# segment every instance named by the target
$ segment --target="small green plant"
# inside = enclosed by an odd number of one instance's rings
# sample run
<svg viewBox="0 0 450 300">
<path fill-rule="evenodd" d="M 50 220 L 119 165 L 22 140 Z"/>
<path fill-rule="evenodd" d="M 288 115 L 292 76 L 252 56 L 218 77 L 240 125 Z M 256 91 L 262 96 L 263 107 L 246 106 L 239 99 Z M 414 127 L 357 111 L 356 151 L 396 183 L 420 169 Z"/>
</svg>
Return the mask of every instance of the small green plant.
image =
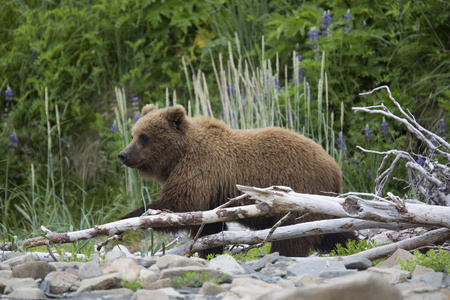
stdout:
<svg viewBox="0 0 450 300">
<path fill-rule="evenodd" d="M 214 279 L 210 276 L 204 271 L 201 272 L 203 273 L 189 272 L 183 272 L 183 276 L 181 277 L 174 277 L 172 280 L 175 286 L 175 288 L 179 288 L 183 286 L 192 287 L 201 287 L 206 280 L 215 284 L 220 284 L 226 275 L 226 274 L 221 277 L 217 279 Z"/>
<path fill-rule="evenodd" d="M 399 258 L 399 262 L 403 270 L 411 272 L 415 269 L 417 265 L 425 266 L 434 270 L 437 272 L 441 272 L 450 273 L 450 253 L 446 251 L 443 251 L 440 246 L 437 252 L 433 249 L 431 249 L 425 254 L 423 254 L 417 250 L 414 251 L 414 256 L 407 260 L 403 260 Z"/>
<path fill-rule="evenodd" d="M 345 247 L 340 244 L 336 244 L 336 249 L 331 251 L 328 256 L 346 256 L 354 254 L 370 249 L 382 246 L 387 244 L 376 244 L 374 240 L 366 241 L 368 240 L 363 240 L 358 242 L 358 243 L 354 240 L 350 240 L 346 243 Z M 385 258 L 382 259 L 374 260 L 373 263 L 375 265 L 379 262 L 385 260 Z"/>
<path fill-rule="evenodd" d="M 227 254 L 233 256 L 236 260 L 240 262 L 245 263 L 249 261 L 256 260 L 258 259 L 257 255 L 264 255 L 270 253 L 271 245 L 271 243 L 266 243 L 266 244 L 259 248 L 253 248 L 246 252 L 242 252 L 234 254 L 232 252 L 228 251 L 224 251 L 224 254 Z M 220 254 L 210 254 L 206 257 L 208 261 L 218 256 L 220 256 Z"/>
<path fill-rule="evenodd" d="M 126 280 L 127 279 L 121 278 L 120 279 L 122 280 L 123 284 L 124 287 L 130 289 L 134 291 L 136 291 L 143 288 L 142 287 L 141 280 L 131 282 Z"/>
</svg>

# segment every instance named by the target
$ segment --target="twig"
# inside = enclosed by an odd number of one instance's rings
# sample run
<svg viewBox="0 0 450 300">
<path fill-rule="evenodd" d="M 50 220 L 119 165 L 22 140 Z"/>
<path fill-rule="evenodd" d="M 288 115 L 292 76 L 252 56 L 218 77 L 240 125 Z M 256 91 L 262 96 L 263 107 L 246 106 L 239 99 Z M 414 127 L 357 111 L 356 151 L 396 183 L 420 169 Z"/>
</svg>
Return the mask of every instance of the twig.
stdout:
<svg viewBox="0 0 450 300">
<path fill-rule="evenodd" d="M 123 236 L 128 233 L 128 231 L 126 232 L 121 232 L 120 234 L 116 234 L 99 243 L 97 246 L 97 251 L 100 251 L 102 247 L 106 246 L 106 245 L 115 240 L 122 240 Z"/>
<path fill-rule="evenodd" d="M 50 255 L 55 262 L 58 262 L 58 260 L 54 255 L 50 247 L 50 242 L 48 241 L 47 240 L 46 245 L 47 249 Z"/>
</svg>

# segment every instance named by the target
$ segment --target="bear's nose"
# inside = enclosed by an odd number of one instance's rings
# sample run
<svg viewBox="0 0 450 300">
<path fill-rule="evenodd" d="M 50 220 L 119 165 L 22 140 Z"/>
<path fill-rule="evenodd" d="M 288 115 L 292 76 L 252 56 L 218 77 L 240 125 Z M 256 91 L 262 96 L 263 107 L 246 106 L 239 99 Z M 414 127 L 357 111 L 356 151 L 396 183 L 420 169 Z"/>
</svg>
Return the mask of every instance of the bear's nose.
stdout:
<svg viewBox="0 0 450 300">
<path fill-rule="evenodd" d="M 118 155 L 118 158 L 122 161 L 120 162 L 125 163 L 127 161 L 128 155 L 124 152 L 120 152 Z"/>
</svg>

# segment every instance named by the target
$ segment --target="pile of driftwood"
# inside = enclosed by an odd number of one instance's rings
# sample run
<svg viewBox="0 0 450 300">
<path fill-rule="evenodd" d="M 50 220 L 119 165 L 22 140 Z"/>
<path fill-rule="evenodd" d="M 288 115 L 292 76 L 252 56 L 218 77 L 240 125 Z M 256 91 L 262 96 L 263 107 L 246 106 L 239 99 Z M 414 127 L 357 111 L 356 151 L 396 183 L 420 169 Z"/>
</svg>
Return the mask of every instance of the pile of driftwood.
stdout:
<svg viewBox="0 0 450 300">
<path fill-rule="evenodd" d="M 352 255 L 372 259 L 388 256 L 398 248 L 413 249 L 450 239 L 450 167 L 441 161 L 450 162 L 450 145 L 444 139 L 420 126 L 410 112 L 405 112 L 395 100 L 386 85 L 364 94 L 369 94 L 381 89 L 387 89 L 390 99 L 398 108 L 402 116 L 396 116 L 383 105 L 353 109 L 353 110 L 380 114 L 405 124 L 409 131 L 428 146 L 430 155 L 423 156 L 396 150 L 385 152 L 376 152 L 357 147 L 364 151 L 385 155 L 377 174 L 375 194 L 350 193 L 334 197 L 296 193 L 288 187 L 277 186 L 265 188 L 238 186 L 243 195 L 230 201 L 235 201 L 245 197 L 252 197 L 258 204 L 228 208 L 224 205 L 213 210 L 201 212 L 173 213 L 150 211 L 143 216 L 96 226 L 91 229 L 62 233 L 52 232 L 42 226 L 44 236 L 29 239 L 21 242 L 20 247 L 27 248 L 43 245 L 67 243 L 103 236 L 110 237 L 97 246 L 101 247 L 112 240 L 119 239 L 126 233 L 132 230 L 172 226 L 196 225 L 228 221 L 277 213 L 287 213 L 298 211 L 331 215 L 339 218 L 286 226 L 282 226 L 282 219 L 271 229 L 256 231 L 226 231 L 216 234 L 202 237 L 184 245 L 168 250 L 164 253 L 179 254 L 191 254 L 199 250 L 225 245 L 241 245 L 260 246 L 266 242 L 321 234 L 378 228 L 393 230 L 400 230 L 408 228 L 421 227 L 428 229 L 427 233 L 408 239 Z M 389 192 L 382 198 L 382 190 L 395 165 L 401 161 L 406 161 L 405 165 L 408 171 L 408 182 L 412 197 L 398 197 Z M 11 243 L 0 244 L 0 249 L 10 250 L 15 246 Z M 390 166 L 386 166 L 389 156 L 395 156 Z"/>
</svg>

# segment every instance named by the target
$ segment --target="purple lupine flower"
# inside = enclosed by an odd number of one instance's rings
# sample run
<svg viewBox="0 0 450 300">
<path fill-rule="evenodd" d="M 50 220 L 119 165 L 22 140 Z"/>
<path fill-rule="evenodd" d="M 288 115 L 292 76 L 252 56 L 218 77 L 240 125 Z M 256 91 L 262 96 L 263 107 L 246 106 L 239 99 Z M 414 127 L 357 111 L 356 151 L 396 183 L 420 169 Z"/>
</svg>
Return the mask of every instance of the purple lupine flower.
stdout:
<svg viewBox="0 0 450 300">
<path fill-rule="evenodd" d="M 118 130 L 118 125 L 115 123 L 114 122 L 111 128 L 111 130 L 117 132 Z"/>
<path fill-rule="evenodd" d="M 346 146 L 346 143 L 344 139 L 343 140 L 343 135 L 342 130 L 338 135 L 337 144 L 338 142 L 338 148 L 341 150 L 345 150 Z"/>
<path fill-rule="evenodd" d="M 36 50 L 32 50 L 32 54 L 34 54 L 36 55 L 32 58 L 36 60 L 37 59 L 38 59 L 39 54 L 34 51 Z"/>
<path fill-rule="evenodd" d="M 312 27 L 309 31 L 307 35 L 308 35 L 308 39 L 312 44 L 308 47 L 311 49 L 317 49 L 319 45 L 319 32 L 318 32 L 316 27 Z"/>
<path fill-rule="evenodd" d="M 440 119 L 440 122 L 438 124 L 438 133 L 443 134 L 441 133 L 446 133 L 445 127 L 446 127 L 445 121 L 444 119 Z"/>
<path fill-rule="evenodd" d="M 421 157 L 417 157 L 419 158 L 415 161 L 420 165 L 423 166 L 424 164 L 424 159 Z"/>
<path fill-rule="evenodd" d="M 13 92 L 11 88 L 10 89 L 9 84 L 7 88 L 5 91 L 5 97 L 7 101 L 12 101 L 13 99 Z"/>
<path fill-rule="evenodd" d="M 382 135 L 385 137 L 387 137 L 389 133 L 388 123 L 384 120 L 386 119 L 384 117 L 383 120 L 380 126 Z"/>
<path fill-rule="evenodd" d="M 328 29 L 332 22 L 332 19 L 331 14 L 329 9 L 328 11 L 324 11 L 324 13 L 322 16 L 322 20 L 319 22 L 322 24 L 320 28 L 321 30 L 321 34 L 323 35 L 327 35 L 328 33 Z"/>
<path fill-rule="evenodd" d="M 10 148 L 11 146 L 10 150 L 12 148 L 16 148 L 18 144 L 18 138 L 16 132 L 13 132 L 10 136 L 9 143 Z"/>
<path fill-rule="evenodd" d="M 372 138 L 370 129 L 368 124 L 367 124 L 364 130 L 364 135 L 367 141 L 368 141 Z"/>
<path fill-rule="evenodd" d="M 301 61 L 305 58 L 303 56 L 298 53 L 300 52 L 295 51 L 295 55 L 298 59 L 298 61 Z"/>
<path fill-rule="evenodd" d="M 371 171 L 369 168 L 367 171 L 366 178 L 369 178 L 370 180 L 371 176 Z"/>
<path fill-rule="evenodd" d="M 351 25 L 352 21 L 352 17 L 350 11 L 350 10 L 349 8 L 346 12 L 345 16 L 344 14 L 344 19 L 346 20 L 345 31 L 346 31 L 350 32 L 352 29 Z"/>
<path fill-rule="evenodd" d="M 276 89 L 281 89 L 281 85 L 279 84 L 279 80 L 278 80 L 276 75 L 273 76 L 274 85 Z"/>
<path fill-rule="evenodd" d="M 437 141 L 432 137 L 431 136 L 430 141 L 433 145 L 434 146 L 436 147 L 437 145 Z M 429 148 L 428 147 L 429 152 L 433 152 L 434 150 L 435 149 Z"/>
<path fill-rule="evenodd" d="M 138 115 L 134 115 L 136 116 L 133 118 L 134 123 L 135 123 L 140 119 L 140 115 L 136 114 Z"/>
</svg>

